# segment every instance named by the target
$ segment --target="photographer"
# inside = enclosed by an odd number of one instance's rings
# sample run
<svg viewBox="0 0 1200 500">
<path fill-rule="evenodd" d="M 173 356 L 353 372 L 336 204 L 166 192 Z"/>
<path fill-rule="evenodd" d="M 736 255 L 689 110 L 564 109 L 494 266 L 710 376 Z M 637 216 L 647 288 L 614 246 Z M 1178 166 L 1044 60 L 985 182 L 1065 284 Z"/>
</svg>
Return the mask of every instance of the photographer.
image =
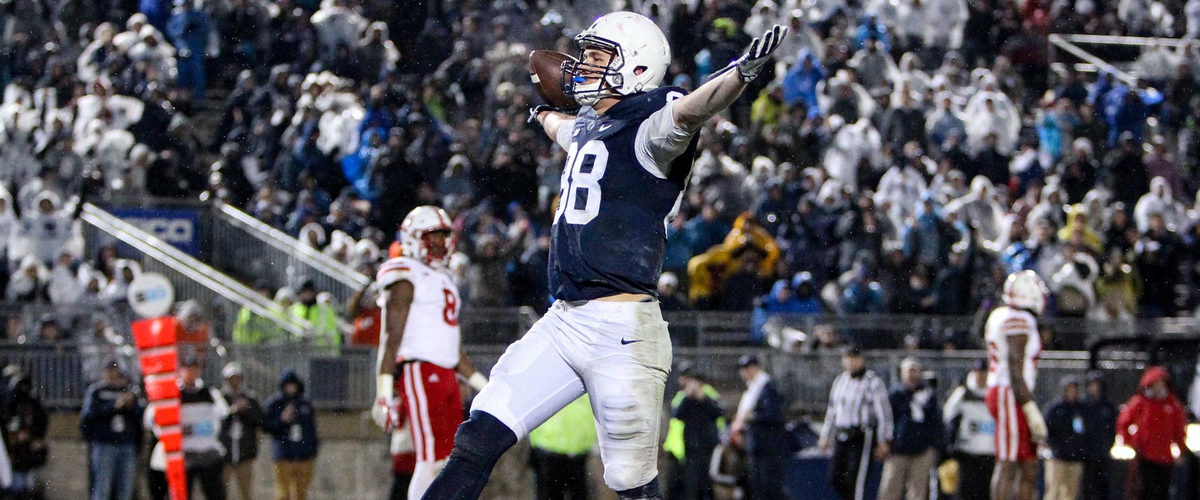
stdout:
<svg viewBox="0 0 1200 500">
<path fill-rule="evenodd" d="M 89 458 L 92 481 L 90 496 L 91 500 L 132 500 L 134 492 L 135 470 L 138 451 L 138 443 L 142 433 L 141 423 L 145 406 L 133 391 L 134 387 L 116 359 L 105 361 L 103 368 L 103 379 L 89 387 L 85 396 L 80 425 L 82 434 L 89 444 Z"/>
</svg>

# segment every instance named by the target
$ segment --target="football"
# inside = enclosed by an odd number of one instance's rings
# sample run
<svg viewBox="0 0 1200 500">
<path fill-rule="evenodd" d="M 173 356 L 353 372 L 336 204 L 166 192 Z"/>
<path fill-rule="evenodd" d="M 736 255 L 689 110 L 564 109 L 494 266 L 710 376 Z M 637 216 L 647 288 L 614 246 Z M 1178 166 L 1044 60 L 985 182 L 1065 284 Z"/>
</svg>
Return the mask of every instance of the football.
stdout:
<svg viewBox="0 0 1200 500">
<path fill-rule="evenodd" d="M 565 111 L 575 110 L 581 106 L 576 101 L 563 93 L 563 79 L 562 64 L 566 61 L 575 61 L 573 57 L 567 54 L 550 50 L 535 50 L 530 53 L 529 60 L 529 71 L 531 80 L 539 95 L 545 103 Z"/>
</svg>

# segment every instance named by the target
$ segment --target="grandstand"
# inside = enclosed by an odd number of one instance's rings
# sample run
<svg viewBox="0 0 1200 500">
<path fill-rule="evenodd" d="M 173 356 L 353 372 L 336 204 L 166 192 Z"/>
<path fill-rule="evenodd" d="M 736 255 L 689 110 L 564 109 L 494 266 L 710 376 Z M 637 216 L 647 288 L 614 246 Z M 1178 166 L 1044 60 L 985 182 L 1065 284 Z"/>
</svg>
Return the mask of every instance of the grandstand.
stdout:
<svg viewBox="0 0 1200 500">
<path fill-rule="evenodd" d="M 736 372 L 740 355 L 758 352 L 786 395 L 790 419 L 822 418 L 840 347 L 853 343 L 868 348 L 867 364 L 894 383 L 900 358 L 912 354 L 937 376 L 942 400 L 982 354 L 982 328 L 1010 271 L 1034 270 L 1050 285 L 1052 306 L 1040 325 L 1047 351 L 1038 402 L 1058 398 L 1058 381 L 1096 368 L 1109 375 L 1117 402 L 1136 391 L 1136 375 L 1151 362 L 1167 360 L 1184 397 L 1195 373 L 1200 279 L 1200 51 L 1200 0 L 1137 1 L 955 0 L 630 0 L 615 2 L 552 0 L 174 0 L 91 2 L 0 0 L 0 257 L 0 361 L 24 367 L 43 403 L 56 411 L 44 484 L 49 498 L 84 498 L 87 484 L 58 474 L 86 467 L 75 420 L 86 390 L 113 355 L 135 367 L 127 286 L 140 273 L 162 273 L 176 289 L 173 313 L 202 335 L 206 379 L 217 381 L 228 360 L 244 364 L 247 384 L 263 397 L 275 392 L 279 371 L 292 366 L 306 379 L 332 444 L 312 489 L 312 499 L 383 497 L 387 444 L 360 415 L 372 405 L 374 350 L 359 321 L 373 313 L 375 268 L 387 258 L 403 214 L 422 204 L 441 205 L 454 219 L 459 251 L 451 263 L 464 300 L 461 322 L 465 345 L 483 371 L 547 309 L 549 231 L 565 154 L 524 118 L 539 100 L 528 80 L 527 57 L 532 49 L 571 51 L 570 39 L 611 4 L 652 17 L 668 36 L 674 53 L 666 82 L 691 90 L 740 54 L 752 38 L 777 22 L 792 28 L 775 61 L 730 109 L 704 126 L 688 192 L 667 232 L 667 254 L 659 292 L 679 360 L 690 360 L 709 376 L 730 411 L 744 387 Z M 509 456 L 485 498 L 527 497 L 523 459 Z M 298 303 L 294 294 L 307 282 L 319 293 L 312 304 Z M 353 457 L 365 445 L 377 460 Z"/>
</svg>

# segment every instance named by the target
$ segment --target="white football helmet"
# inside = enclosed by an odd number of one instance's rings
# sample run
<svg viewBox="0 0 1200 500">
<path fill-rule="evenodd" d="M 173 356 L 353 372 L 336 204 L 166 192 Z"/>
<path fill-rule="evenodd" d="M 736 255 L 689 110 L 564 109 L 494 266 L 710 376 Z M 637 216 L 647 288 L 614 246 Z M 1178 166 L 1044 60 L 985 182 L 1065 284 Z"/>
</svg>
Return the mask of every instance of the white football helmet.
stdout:
<svg viewBox="0 0 1200 500">
<path fill-rule="evenodd" d="M 400 227 L 399 234 L 403 256 L 420 260 L 431 266 L 443 266 L 447 263 L 454 251 L 456 243 L 451 220 L 444 210 L 433 206 L 421 206 L 412 210 L 406 217 Z M 444 246 L 440 247 L 435 245 L 431 238 L 427 238 L 430 234 L 439 231 L 450 233 L 446 236 Z"/>
<path fill-rule="evenodd" d="M 1043 313 L 1047 303 L 1049 292 L 1047 287 L 1043 281 L 1034 271 L 1026 270 L 1009 275 L 1004 285 L 1003 302 L 1010 307 L 1028 310 L 1038 315 Z"/>
<path fill-rule="evenodd" d="M 608 14 L 599 18 L 587 29 L 576 36 L 574 40 L 580 51 L 579 61 L 567 61 L 563 63 L 563 92 L 585 106 L 592 106 L 602 98 L 615 97 L 653 90 L 659 86 L 665 76 L 671 60 L 671 53 L 667 39 L 661 30 L 651 19 L 637 13 L 621 11 Z M 582 62 L 585 49 L 599 49 L 613 54 L 608 65 L 603 67 Z M 585 83 L 586 79 L 596 77 L 600 79 L 592 83 Z"/>
</svg>

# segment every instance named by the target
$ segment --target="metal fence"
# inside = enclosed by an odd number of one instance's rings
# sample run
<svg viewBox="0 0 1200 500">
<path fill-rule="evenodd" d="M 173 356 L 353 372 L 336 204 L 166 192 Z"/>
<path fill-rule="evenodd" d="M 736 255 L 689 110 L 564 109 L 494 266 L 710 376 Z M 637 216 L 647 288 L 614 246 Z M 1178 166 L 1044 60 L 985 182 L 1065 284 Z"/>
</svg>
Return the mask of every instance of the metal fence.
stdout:
<svg viewBox="0 0 1200 500">
<path fill-rule="evenodd" d="M 221 367 L 233 360 L 243 364 L 247 388 L 264 398 L 275 392 L 282 371 L 293 368 L 308 384 L 307 392 L 318 409 L 355 411 L 368 409 L 373 402 L 375 349 L 358 347 L 336 348 L 294 345 L 240 346 L 217 345 L 208 354 L 204 379 L 219 385 Z M 827 403 L 829 387 L 842 368 L 837 353 L 797 354 L 754 348 L 676 348 L 674 362 L 689 360 L 712 381 L 729 407 L 734 406 L 744 386 L 738 375 L 737 360 L 745 354 L 756 353 L 776 380 L 780 390 L 790 402 L 791 413 L 822 414 Z M 20 365 L 31 377 L 36 391 L 50 407 L 70 410 L 80 407 L 87 384 L 98 379 L 100 363 L 112 357 L 120 358 L 137 375 L 136 357 L 129 346 L 62 344 L 54 345 L 30 345 L 0 344 L 0 363 Z M 951 353 L 887 351 L 871 351 L 866 354 L 867 365 L 891 383 L 898 383 L 898 364 L 905 355 L 919 358 L 925 370 L 936 376 L 938 393 L 942 400 L 963 379 L 973 363 L 985 356 L 981 350 Z M 1089 364 L 1086 352 L 1049 352 L 1040 361 L 1035 398 L 1044 403 L 1058 398 L 1061 382 L 1067 377 L 1083 377 Z M 1145 356 L 1129 352 L 1107 355 L 1102 366 L 1109 379 L 1113 396 L 1120 401 L 1132 394 L 1145 363 Z M 506 345 L 467 346 L 467 354 L 480 370 L 488 374 Z M 678 389 L 673 378 L 668 383 L 668 397 Z"/>
<path fill-rule="evenodd" d="M 300 243 L 294 238 L 257 220 L 245 213 L 228 205 L 218 203 L 210 212 L 212 256 L 214 266 L 241 276 L 266 280 L 274 287 L 290 286 L 297 287 L 303 279 L 312 279 L 317 290 L 330 292 L 341 301 L 345 301 L 356 291 L 360 290 L 370 282 L 368 277 L 314 249 Z"/>
<path fill-rule="evenodd" d="M 829 327 L 842 342 L 855 342 L 869 349 L 899 349 L 910 347 L 912 342 L 922 349 L 983 349 L 983 316 L 865 315 L 809 315 L 782 314 L 769 317 L 766 330 L 790 330 L 790 335 L 803 337 L 810 346 L 816 341 L 812 334 L 819 327 Z M 1176 335 L 1200 332 L 1200 321 L 1194 318 L 1164 318 L 1152 320 L 1101 322 L 1078 318 L 1043 318 L 1039 320 L 1047 350 L 1085 350 L 1098 339 L 1130 334 L 1161 335 Z M 752 331 L 756 326 L 754 314 L 707 311 L 664 313 L 676 345 L 695 347 L 738 346 L 760 345 L 768 340 Z"/>
<path fill-rule="evenodd" d="M 231 279 L 172 246 L 92 205 L 87 205 L 81 215 L 88 254 L 93 254 L 102 246 L 111 245 L 117 247 L 119 255 L 139 262 L 143 271 L 159 273 L 167 277 L 174 287 L 177 301 L 190 300 L 196 302 L 213 326 L 214 333 L 225 338 L 233 329 L 239 312 L 244 308 L 273 323 L 280 329 L 295 337 L 302 337 L 312 328 L 305 320 L 291 317 L 268 298 Z"/>
</svg>

